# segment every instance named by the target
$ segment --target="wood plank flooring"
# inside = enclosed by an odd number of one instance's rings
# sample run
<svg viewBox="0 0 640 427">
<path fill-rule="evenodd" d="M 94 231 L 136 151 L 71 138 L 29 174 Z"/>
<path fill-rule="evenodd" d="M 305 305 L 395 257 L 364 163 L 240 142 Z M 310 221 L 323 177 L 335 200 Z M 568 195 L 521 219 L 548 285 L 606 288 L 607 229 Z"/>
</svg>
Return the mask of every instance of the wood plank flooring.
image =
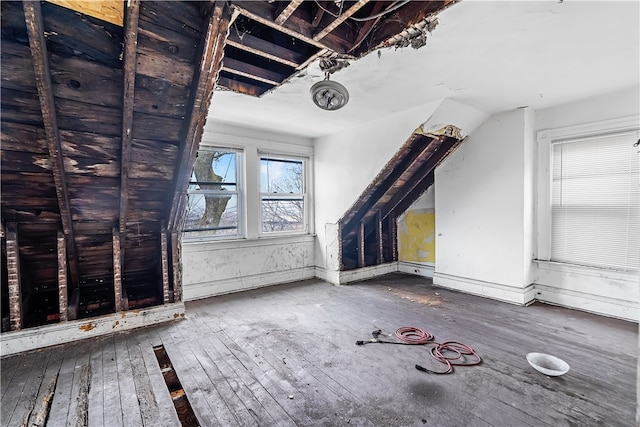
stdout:
<svg viewBox="0 0 640 427">
<path fill-rule="evenodd" d="M 187 319 L 141 330 L 49 348 L 1 360 L 1 427 L 27 425 L 67 426 L 174 426 L 180 423 L 152 347 L 163 345 L 201 426 L 597 426 L 634 426 L 638 324 L 541 304 L 521 307 L 433 287 L 427 279 L 394 273 L 368 282 L 336 287 L 315 279 L 187 303 Z M 434 333 L 436 341 L 457 340 L 472 346 L 484 360 L 480 366 L 457 367 L 451 375 L 435 375 L 415 370 L 415 363 L 437 371 L 444 368 L 430 357 L 428 347 L 373 344 L 357 347 L 354 341 L 370 339 L 372 330 L 381 329 L 385 340 L 400 326 L 416 326 Z M 553 354 L 567 361 L 572 369 L 565 376 L 553 378 L 540 374 L 527 364 L 525 354 L 535 351 Z"/>
</svg>

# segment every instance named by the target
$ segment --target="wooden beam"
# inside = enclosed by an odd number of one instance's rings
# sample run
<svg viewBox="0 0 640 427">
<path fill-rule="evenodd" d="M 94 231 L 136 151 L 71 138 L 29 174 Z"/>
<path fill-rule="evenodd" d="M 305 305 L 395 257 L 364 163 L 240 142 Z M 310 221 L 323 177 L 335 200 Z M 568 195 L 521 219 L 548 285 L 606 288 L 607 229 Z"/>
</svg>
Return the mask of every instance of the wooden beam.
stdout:
<svg viewBox="0 0 640 427">
<path fill-rule="evenodd" d="M 238 49 L 275 61 L 294 68 L 298 67 L 304 61 L 305 56 L 281 46 L 269 42 L 248 34 L 244 34 L 241 38 L 236 32 L 231 32 L 227 39 L 227 44 Z"/>
<path fill-rule="evenodd" d="M 383 251 L 383 235 L 382 218 L 379 209 L 376 213 L 375 224 L 376 228 L 375 233 L 376 231 L 376 264 L 380 264 L 384 262 Z"/>
<path fill-rule="evenodd" d="M 41 108 L 50 160 L 51 167 L 53 174 L 63 231 L 66 237 L 71 279 L 72 283 L 76 289 L 79 285 L 79 279 L 77 261 L 77 253 L 68 193 L 64 170 L 64 163 L 58 126 L 47 53 L 41 4 L 39 1 L 24 1 L 23 6 L 34 70 Z"/>
<path fill-rule="evenodd" d="M 278 85 L 287 77 L 283 75 L 263 68 L 227 57 L 224 60 L 222 70 L 259 81 L 272 85 Z"/>
<path fill-rule="evenodd" d="M 390 262 L 397 261 L 397 230 L 396 215 L 390 215 L 387 219 L 389 223 L 389 243 L 388 241 L 391 257 Z"/>
<path fill-rule="evenodd" d="M 319 41 L 321 40 L 349 18 L 370 1 L 368 0 L 358 0 L 355 4 L 351 6 L 348 10 L 344 12 L 325 27 L 314 35 L 313 38 L 314 41 Z"/>
<path fill-rule="evenodd" d="M 370 33 L 372 29 L 384 16 L 377 17 L 379 18 L 369 20 L 364 22 L 357 35 L 353 46 L 349 49 L 349 53 L 357 49 L 364 40 Z M 369 15 L 375 15 L 380 12 L 385 4 L 385 2 L 381 1 L 376 1 Z"/>
<path fill-rule="evenodd" d="M 193 84 L 187 110 L 191 114 L 184 122 L 180 137 L 182 149 L 179 154 L 174 175 L 172 201 L 168 215 L 167 230 L 172 231 L 180 229 L 186 212 L 185 206 L 187 197 L 186 191 L 206 120 L 209 106 L 221 64 L 225 42 L 229 28 L 230 16 L 229 10 L 224 2 L 217 3 L 208 21 L 202 44 L 202 59 L 193 76 Z"/>
<path fill-rule="evenodd" d="M 113 261 L 114 298 L 114 304 L 115 312 L 119 312 L 123 310 L 122 299 L 123 292 L 122 287 L 122 266 L 120 248 L 121 248 L 120 241 L 120 233 L 118 228 L 113 227 L 112 233 Z"/>
<path fill-rule="evenodd" d="M 69 320 L 67 311 L 68 305 L 68 294 L 67 271 L 67 260 L 65 236 L 60 228 L 57 233 L 57 244 L 58 266 L 58 284 L 59 306 L 59 314 L 61 322 Z"/>
<path fill-rule="evenodd" d="M 120 263 L 124 261 L 125 249 L 127 212 L 129 195 L 128 188 L 128 179 L 131 157 L 132 135 L 134 108 L 134 98 L 136 71 L 136 63 L 139 11 L 139 0 L 128 0 L 126 8 L 126 14 L 124 46 L 123 99 L 120 174 L 120 193 L 119 197 L 120 203 L 119 211 Z"/>
<path fill-rule="evenodd" d="M 276 24 L 273 20 L 273 13 L 276 7 L 264 2 L 243 2 L 236 3 L 232 6 L 241 13 L 240 14 L 269 27 L 322 49 L 329 48 L 336 51 L 336 46 L 327 44 L 314 40 L 311 36 L 310 27 L 303 27 L 299 25 L 294 26 L 290 21 L 285 23 L 288 26 Z"/>
<path fill-rule="evenodd" d="M 22 303 L 21 282 L 20 260 L 18 238 L 18 231 L 16 222 L 10 222 L 6 224 L 6 248 L 8 279 L 9 308 L 10 322 L 10 329 L 13 331 L 22 329 L 23 323 Z"/>
<path fill-rule="evenodd" d="M 358 267 L 361 268 L 366 266 L 365 259 L 365 222 L 361 221 L 359 224 L 357 237 L 358 241 L 357 245 L 358 251 Z"/>
<path fill-rule="evenodd" d="M 182 276 L 181 247 L 180 234 L 175 231 L 171 233 L 171 258 L 173 277 L 173 302 L 181 302 L 183 298 L 182 291 Z"/>
<path fill-rule="evenodd" d="M 295 11 L 298 7 L 302 4 L 303 0 L 292 0 L 280 13 L 275 19 L 274 22 L 279 25 L 282 25 Z"/>
<path fill-rule="evenodd" d="M 430 158 L 424 163 L 420 167 L 402 189 L 391 197 L 381 208 L 383 217 L 387 216 L 393 211 L 397 210 L 397 208 L 416 187 L 431 173 L 435 170 L 436 166 L 454 150 L 458 147 L 460 141 L 452 137 L 440 137 L 445 139 L 439 147 L 432 153 Z M 403 213 L 398 211 L 398 215 Z"/>
<path fill-rule="evenodd" d="M 168 258 L 169 257 L 167 237 L 167 232 L 166 228 L 164 224 L 162 224 L 160 234 L 161 232 L 161 258 L 162 280 L 162 285 L 163 303 L 165 304 L 171 302 L 173 302 L 170 296 L 169 271 Z"/>
</svg>

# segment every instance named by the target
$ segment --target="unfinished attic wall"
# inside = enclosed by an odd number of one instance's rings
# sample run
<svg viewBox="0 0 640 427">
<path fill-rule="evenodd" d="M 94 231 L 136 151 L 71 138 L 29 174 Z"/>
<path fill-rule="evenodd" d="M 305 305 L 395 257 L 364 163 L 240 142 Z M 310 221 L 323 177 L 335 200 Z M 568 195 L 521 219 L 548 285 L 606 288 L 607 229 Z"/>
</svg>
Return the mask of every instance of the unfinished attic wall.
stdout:
<svg viewBox="0 0 640 427">
<path fill-rule="evenodd" d="M 432 276 L 435 268 L 436 257 L 435 199 L 434 186 L 433 185 L 397 219 L 398 241 L 398 258 L 400 271 L 427 276 Z"/>
<path fill-rule="evenodd" d="M 398 150 L 413 133 L 416 128 L 420 127 L 426 132 L 436 132 L 451 124 L 461 129 L 463 135 L 472 133 L 488 116 L 484 113 L 461 103 L 448 99 L 444 99 L 414 109 L 380 118 L 375 122 L 317 140 L 315 148 L 315 162 L 316 202 L 315 207 L 317 240 L 316 251 L 316 275 L 332 283 L 344 283 L 364 279 L 398 270 L 398 264 L 394 262 L 353 269 L 344 268 L 351 271 L 340 271 L 339 234 L 337 222 L 363 193 Z"/>
<path fill-rule="evenodd" d="M 370 123 L 317 139 L 314 146 L 315 217 L 316 243 L 315 254 L 316 276 L 337 284 L 339 280 L 338 228 L 337 221 L 349 208 L 416 128 L 428 118 L 440 104 L 440 100 L 408 111 L 381 117 Z"/>
</svg>

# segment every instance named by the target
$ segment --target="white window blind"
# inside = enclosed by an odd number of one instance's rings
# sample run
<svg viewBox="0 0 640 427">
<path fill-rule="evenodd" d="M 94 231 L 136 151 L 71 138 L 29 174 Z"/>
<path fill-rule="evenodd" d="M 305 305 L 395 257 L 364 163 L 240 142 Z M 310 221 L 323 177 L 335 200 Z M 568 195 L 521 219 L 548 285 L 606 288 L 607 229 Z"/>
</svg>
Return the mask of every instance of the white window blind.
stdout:
<svg viewBox="0 0 640 427">
<path fill-rule="evenodd" d="M 551 260 L 561 262 L 621 270 L 638 270 L 640 263 L 640 154 L 634 144 L 639 136 L 635 131 L 554 143 L 552 147 L 553 164 L 552 169 L 552 217 Z"/>
</svg>

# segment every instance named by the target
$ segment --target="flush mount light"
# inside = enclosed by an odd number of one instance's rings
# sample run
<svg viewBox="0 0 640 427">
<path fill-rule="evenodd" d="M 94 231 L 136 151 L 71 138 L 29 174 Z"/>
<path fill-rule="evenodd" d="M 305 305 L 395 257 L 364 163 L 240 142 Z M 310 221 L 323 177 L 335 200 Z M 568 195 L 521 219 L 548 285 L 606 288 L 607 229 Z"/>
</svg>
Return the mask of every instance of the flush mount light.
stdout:
<svg viewBox="0 0 640 427">
<path fill-rule="evenodd" d="M 310 92 L 313 102 L 320 108 L 327 110 L 336 110 L 341 108 L 346 105 L 349 99 L 349 94 L 346 88 L 341 84 L 337 82 L 328 80 L 328 74 L 325 80 L 316 83 L 311 87 Z"/>
</svg>

